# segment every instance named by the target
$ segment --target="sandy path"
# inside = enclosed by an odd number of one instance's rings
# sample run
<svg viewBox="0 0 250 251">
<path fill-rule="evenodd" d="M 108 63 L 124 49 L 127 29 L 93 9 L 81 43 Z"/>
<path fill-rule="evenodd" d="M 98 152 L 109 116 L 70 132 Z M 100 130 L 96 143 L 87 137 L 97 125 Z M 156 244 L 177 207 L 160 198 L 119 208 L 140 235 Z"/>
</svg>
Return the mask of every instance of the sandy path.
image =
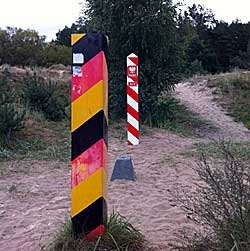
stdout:
<svg viewBox="0 0 250 251">
<path fill-rule="evenodd" d="M 185 156 L 181 153 L 192 147 L 196 143 L 204 139 L 183 138 L 165 130 L 156 130 L 147 129 L 146 133 L 142 136 L 140 146 L 128 148 L 125 142 L 111 136 L 109 142 L 109 174 L 111 175 L 116 158 L 122 156 L 131 156 L 133 161 L 137 177 L 137 182 L 121 181 L 109 182 L 109 213 L 114 209 L 130 219 L 132 223 L 139 227 L 152 245 L 158 250 L 169 251 L 168 244 L 179 240 L 176 236 L 184 227 L 188 231 L 192 231 L 194 225 L 186 216 L 175 202 L 174 193 L 177 189 L 189 191 L 193 189 L 198 181 L 192 170 L 196 160 L 192 157 Z M 18 250 L 35 251 L 52 236 L 56 228 L 68 218 L 70 214 L 70 167 L 68 163 L 51 161 L 21 161 L 0 163 L 2 169 L 6 168 L 10 170 L 10 174 L 0 177 L 0 251 L 4 250 L 14 251 Z M 222 137 L 244 139 L 248 139 L 247 130 L 240 124 L 234 122 L 213 100 L 211 91 L 205 87 L 205 82 L 195 86 L 187 83 L 177 85 L 176 96 L 193 110 L 216 125 L 220 130 L 206 135 L 207 139 Z"/>
<path fill-rule="evenodd" d="M 53 232 L 58 226 L 57 223 L 64 222 L 65 218 L 70 213 L 70 204 L 69 167 L 64 163 L 57 162 L 31 161 L 23 161 L 19 162 L 14 162 L 4 163 L 16 172 L 6 177 L 0 177 L 0 220 L 1 224 L 0 233 L 0 250 L 19 251 L 39 250 L 39 245 L 44 242 L 48 238 L 48 234 Z"/>
<path fill-rule="evenodd" d="M 120 156 L 132 156 L 136 173 L 138 178 L 136 182 L 122 181 L 114 181 L 109 183 L 109 211 L 112 212 L 113 208 L 129 218 L 136 226 L 140 227 L 148 240 L 155 246 L 164 246 L 163 250 L 167 250 L 167 243 L 176 239 L 175 233 L 183 227 L 191 227 L 192 225 L 180 209 L 176 206 L 172 193 L 177 188 L 189 189 L 194 181 L 194 176 L 190 168 L 193 164 L 193 159 L 184 159 L 179 153 L 192 146 L 193 141 L 169 133 L 165 131 L 148 131 L 142 138 L 140 146 L 128 149 L 126 143 L 114 138 L 110 139 L 109 159 L 110 175 L 116 158 Z M 5 163 L 5 165 L 11 165 L 11 169 L 17 172 L 0 179 L 0 219 L 1 223 L 0 234 L 0 250 L 37 250 L 51 235 L 58 226 L 70 215 L 70 176 L 68 163 L 56 162 L 21 161 L 17 162 Z"/>
<path fill-rule="evenodd" d="M 137 178 L 137 182 L 119 181 L 114 181 L 110 183 L 110 205 L 109 210 L 113 207 L 123 215 L 127 216 L 132 222 L 142 230 L 148 240 L 156 246 L 164 246 L 163 250 L 167 250 L 167 243 L 177 240 L 176 233 L 183 228 L 192 229 L 193 225 L 186 217 L 176 204 L 173 194 L 177 189 L 186 190 L 190 190 L 195 182 L 195 176 L 191 168 L 194 163 L 194 159 L 185 159 L 180 153 L 191 147 L 193 143 L 192 140 L 179 137 L 164 131 L 151 132 L 151 135 L 143 137 L 139 146 L 126 151 L 127 145 L 117 142 L 111 146 L 110 161 L 114 163 L 115 158 L 119 156 L 132 156 Z"/>
<path fill-rule="evenodd" d="M 207 87 L 207 81 L 203 80 L 192 84 L 188 82 L 177 84 L 175 92 L 175 96 L 191 110 L 199 114 L 203 118 L 211 122 L 219 129 L 213 132 L 211 131 L 205 136 L 208 138 L 217 140 L 220 139 L 229 139 L 250 140 L 250 131 L 241 123 L 235 122 L 232 117 L 228 116 L 223 108 L 216 102 L 215 97 L 213 93 L 213 89 Z"/>
</svg>

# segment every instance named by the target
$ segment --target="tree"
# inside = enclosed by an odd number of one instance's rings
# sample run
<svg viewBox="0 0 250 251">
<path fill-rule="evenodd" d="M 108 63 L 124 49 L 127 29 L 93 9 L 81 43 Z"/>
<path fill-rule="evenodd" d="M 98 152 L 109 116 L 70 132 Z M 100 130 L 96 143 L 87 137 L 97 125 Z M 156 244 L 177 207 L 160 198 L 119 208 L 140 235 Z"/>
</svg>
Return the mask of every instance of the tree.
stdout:
<svg viewBox="0 0 250 251">
<path fill-rule="evenodd" d="M 50 65 L 57 64 L 70 65 L 71 63 L 71 49 L 68 47 L 64 45 L 59 45 L 54 42 L 52 42 L 48 44 L 47 43 L 43 51 L 42 56 L 41 65 L 48 66 L 52 66 Z"/>
<path fill-rule="evenodd" d="M 7 62 L 10 57 L 9 50 L 10 39 L 6 30 L 1 30 L 0 28 L 0 64 L 3 64 Z"/>
<path fill-rule="evenodd" d="M 46 36 L 40 36 L 37 31 L 31 30 L 27 30 L 17 29 L 15 33 L 11 37 L 11 48 L 13 55 L 15 59 L 13 63 L 11 64 L 20 65 L 30 65 L 39 64 L 40 56 L 44 45 L 45 37 Z"/>
<path fill-rule="evenodd" d="M 163 91 L 172 89 L 177 81 L 180 70 L 180 51 L 177 42 L 176 26 L 174 19 L 176 14 L 172 1 L 148 0 L 140 0 L 136 1 L 132 0 L 119 1 L 115 0 L 87 0 L 87 6 L 83 10 L 79 23 L 83 32 L 92 31 L 102 32 L 108 35 L 110 43 L 110 63 L 109 67 L 110 73 L 110 105 L 112 116 L 121 116 L 125 114 L 126 106 L 126 74 L 125 64 L 127 55 L 133 52 L 139 56 L 140 73 L 139 80 L 141 88 L 140 96 L 141 102 L 141 118 L 150 122 L 153 111 L 159 96 Z"/>
<path fill-rule="evenodd" d="M 64 29 L 60 30 L 56 33 L 56 43 L 60 45 L 65 45 L 63 46 L 71 47 L 71 34 L 73 33 L 77 33 L 78 31 L 78 25 L 74 23 L 70 26 L 72 27 L 65 26 Z"/>
</svg>

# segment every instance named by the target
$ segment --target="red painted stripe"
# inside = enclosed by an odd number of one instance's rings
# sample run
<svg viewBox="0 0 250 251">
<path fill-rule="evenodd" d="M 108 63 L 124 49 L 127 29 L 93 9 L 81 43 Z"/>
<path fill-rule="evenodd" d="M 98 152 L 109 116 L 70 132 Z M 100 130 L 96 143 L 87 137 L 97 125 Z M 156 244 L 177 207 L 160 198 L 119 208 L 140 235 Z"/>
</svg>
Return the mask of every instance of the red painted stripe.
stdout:
<svg viewBox="0 0 250 251">
<path fill-rule="evenodd" d="M 72 169 L 71 176 L 72 174 L 71 185 L 72 188 L 76 186 L 81 182 L 87 178 L 101 168 L 104 168 L 105 171 L 107 167 L 107 162 L 106 155 L 107 154 L 103 152 L 106 150 L 106 146 L 104 141 L 105 140 L 101 139 L 93 145 L 71 162 L 72 163 L 71 167 Z"/>
<path fill-rule="evenodd" d="M 97 241 L 98 237 L 103 235 L 105 231 L 105 229 L 104 225 L 101 225 L 99 226 L 84 237 L 85 240 L 90 241 Z"/>
<path fill-rule="evenodd" d="M 129 140 L 128 141 L 128 145 L 133 145 Z"/>
<path fill-rule="evenodd" d="M 138 76 L 134 77 L 128 77 L 133 80 L 133 82 L 137 83 L 138 85 Z"/>
<path fill-rule="evenodd" d="M 129 58 L 134 64 L 138 65 L 138 57 L 129 57 Z"/>
<path fill-rule="evenodd" d="M 127 94 L 131 97 L 137 102 L 138 102 L 139 98 L 138 100 L 138 95 L 131 87 L 127 86 Z"/>
<path fill-rule="evenodd" d="M 74 101 L 82 95 L 93 86 L 101 80 L 103 80 L 107 83 L 107 71 L 105 71 L 105 64 L 104 59 L 105 61 L 105 55 L 103 51 L 101 51 L 94 57 L 89 61 L 81 67 L 81 75 L 76 75 L 72 74 L 72 102 Z"/>
<path fill-rule="evenodd" d="M 136 119 L 139 120 L 139 113 L 132 107 L 128 104 L 127 105 L 127 112 L 131 115 Z"/>
<path fill-rule="evenodd" d="M 128 124 L 128 131 L 134 136 L 138 139 L 139 139 L 139 131 L 135 128 L 129 123 Z"/>
</svg>

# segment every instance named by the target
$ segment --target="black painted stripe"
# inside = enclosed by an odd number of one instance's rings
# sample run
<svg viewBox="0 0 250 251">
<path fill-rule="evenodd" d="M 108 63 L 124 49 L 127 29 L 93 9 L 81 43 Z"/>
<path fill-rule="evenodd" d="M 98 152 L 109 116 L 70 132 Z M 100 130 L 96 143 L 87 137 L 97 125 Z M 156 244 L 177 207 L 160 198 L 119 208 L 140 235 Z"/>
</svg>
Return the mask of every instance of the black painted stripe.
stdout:
<svg viewBox="0 0 250 251">
<path fill-rule="evenodd" d="M 88 207 L 84 209 L 84 210 L 72 218 L 72 221 L 74 232 L 78 234 L 82 234 L 86 235 L 97 228 L 99 226 L 106 223 L 107 219 L 107 204 L 104 198 L 102 196 Z"/>
<path fill-rule="evenodd" d="M 81 66 L 88 62 L 90 59 L 97 55 L 100 51 L 104 51 L 106 59 L 106 62 L 108 57 L 108 52 L 107 39 L 103 34 L 99 33 L 88 33 L 82 38 L 77 41 L 72 47 L 72 53 L 82 53 L 84 56 L 84 63 L 82 64 L 73 64 Z"/>
<path fill-rule="evenodd" d="M 96 114 L 72 133 L 72 154 L 71 159 L 73 160 L 85 151 L 99 140 L 103 138 L 107 146 L 108 139 L 107 130 L 107 121 L 103 110 L 102 110 Z"/>
</svg>

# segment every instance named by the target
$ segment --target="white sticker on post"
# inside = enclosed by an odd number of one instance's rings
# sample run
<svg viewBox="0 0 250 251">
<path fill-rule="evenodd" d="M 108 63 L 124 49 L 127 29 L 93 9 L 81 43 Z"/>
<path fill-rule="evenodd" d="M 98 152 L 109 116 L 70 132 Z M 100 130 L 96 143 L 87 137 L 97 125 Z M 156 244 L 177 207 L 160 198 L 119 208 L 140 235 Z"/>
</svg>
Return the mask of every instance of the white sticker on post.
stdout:
<svg viewBox="0 0 250 251">
<path fill-rule="evenodd" d="M 73 64 L 83 64 L 84 62 L 84 55 L 81 53 L 73 53 Z"/>
</svg>

